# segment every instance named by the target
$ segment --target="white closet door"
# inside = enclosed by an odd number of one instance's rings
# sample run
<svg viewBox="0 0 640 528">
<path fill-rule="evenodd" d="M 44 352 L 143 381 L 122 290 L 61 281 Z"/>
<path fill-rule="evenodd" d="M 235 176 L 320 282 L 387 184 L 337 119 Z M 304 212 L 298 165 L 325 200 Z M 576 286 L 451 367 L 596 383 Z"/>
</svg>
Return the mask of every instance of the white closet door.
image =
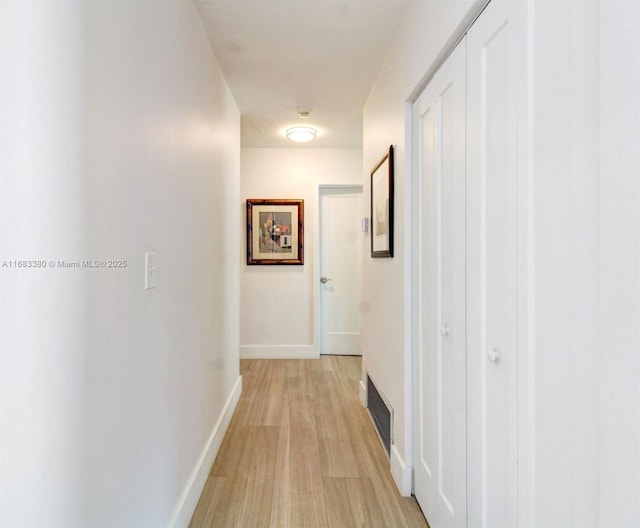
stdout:
<svg viewBox="0 0 640 528">
<path fill-rule="evenodd" d="M 415 224 L 414 282 L 417 286 L 414 301 L 415 327 L 414 414 L 415 494 L 431 527 L 466 527 L 466 454 L 465 263 L 465 42 L 462 41 L 414 104 L 414 130 L 413 134 L 415 161 L 414 173 Z"/>
<path fill-rule="evenodd" d="M 470 526 L 496 528 L 517 526 L 517 236 L 517 83 L 518 33 L 517 28 L 518 2 L 493 0 L 467 34 L 467 113 L 467 303 L 468 443 L 468 513 Z"/>
</svg>

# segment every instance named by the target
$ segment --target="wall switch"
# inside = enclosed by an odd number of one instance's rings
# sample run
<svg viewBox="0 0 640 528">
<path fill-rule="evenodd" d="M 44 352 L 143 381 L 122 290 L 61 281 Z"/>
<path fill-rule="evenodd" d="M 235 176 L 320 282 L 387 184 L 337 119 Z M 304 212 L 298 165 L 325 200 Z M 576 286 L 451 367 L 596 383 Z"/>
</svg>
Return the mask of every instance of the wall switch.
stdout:
<svg viewBox="0 0 640 528">
<path fill-rule="evenodd" d="M 361 229 L 363 233 L 367 233 L 369 228 L 369 219 L 368 217 L 364 217 L 363 219 L 362 217 L 362 222 Z"/>
<path fill-rule="evenodd" d="M 154 252 L 145 252 L 145 289 L 151 289 L 157 287 L 157 254 Z"/>
</svg>

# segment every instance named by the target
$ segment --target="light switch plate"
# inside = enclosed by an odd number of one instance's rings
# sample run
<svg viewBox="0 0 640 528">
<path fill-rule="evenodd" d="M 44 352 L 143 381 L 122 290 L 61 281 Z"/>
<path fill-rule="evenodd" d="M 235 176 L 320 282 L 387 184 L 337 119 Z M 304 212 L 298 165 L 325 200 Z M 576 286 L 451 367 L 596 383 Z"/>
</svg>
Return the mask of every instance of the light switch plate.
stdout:
<svg viewBox="0 0 640 528">
<path fill-rule="evenodd" d="M 157 254 L 154 252 L 145 252 L 145 289 L 151 289 L 157 287 Z"/>
</svg>

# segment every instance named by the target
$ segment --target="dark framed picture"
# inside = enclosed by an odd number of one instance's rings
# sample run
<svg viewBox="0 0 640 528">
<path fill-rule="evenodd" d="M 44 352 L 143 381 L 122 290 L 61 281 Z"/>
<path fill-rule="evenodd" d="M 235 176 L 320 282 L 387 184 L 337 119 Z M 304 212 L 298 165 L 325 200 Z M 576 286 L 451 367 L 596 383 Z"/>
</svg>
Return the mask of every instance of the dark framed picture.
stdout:
<svg viewBox="0 0 640 528">
<path fill-rule="evenodd" d="M 247 265 L 304 265 L 304 199 L 247 199 L 246 203 L 247 221 Z"/>
<path fill-rule="evenodd" d="M 383 157 L 374 167 L 371 172 L 371 254 L 372 258 L 385 257 L 393 257 L 393 229 L 394 207 L 394 150 L 392 144 Z"/>
</svg>

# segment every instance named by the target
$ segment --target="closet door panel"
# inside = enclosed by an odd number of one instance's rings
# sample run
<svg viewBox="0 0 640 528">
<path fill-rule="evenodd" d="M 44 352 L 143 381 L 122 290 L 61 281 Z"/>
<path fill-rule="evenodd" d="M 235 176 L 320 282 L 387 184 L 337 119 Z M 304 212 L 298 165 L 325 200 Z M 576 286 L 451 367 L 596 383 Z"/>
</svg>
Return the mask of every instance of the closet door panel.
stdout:
<svg viewBox="0 0 640 528">
<path fill-rule="evenodd" d="M 414 207 L 417 230 L 414 260 L 414 279 L 417 286 L 415 301 L 416 326 L 415 411 L 415 493 L 432 528 L 466 526 L 466 371 L 465 284 L 465 97 L 465 45 L 464 40 L 439 71 L 414 106 L 414 150 L 416 154 Z"/>
<path fill-rule="evenodd" d="M 493 0 L 468 33 L 467 209 L 467 292 L 468 451 L 469 519 L 472 526 L 509 527 L 517 525 L 517 224 L 517 5 Z"/>
</svg>

